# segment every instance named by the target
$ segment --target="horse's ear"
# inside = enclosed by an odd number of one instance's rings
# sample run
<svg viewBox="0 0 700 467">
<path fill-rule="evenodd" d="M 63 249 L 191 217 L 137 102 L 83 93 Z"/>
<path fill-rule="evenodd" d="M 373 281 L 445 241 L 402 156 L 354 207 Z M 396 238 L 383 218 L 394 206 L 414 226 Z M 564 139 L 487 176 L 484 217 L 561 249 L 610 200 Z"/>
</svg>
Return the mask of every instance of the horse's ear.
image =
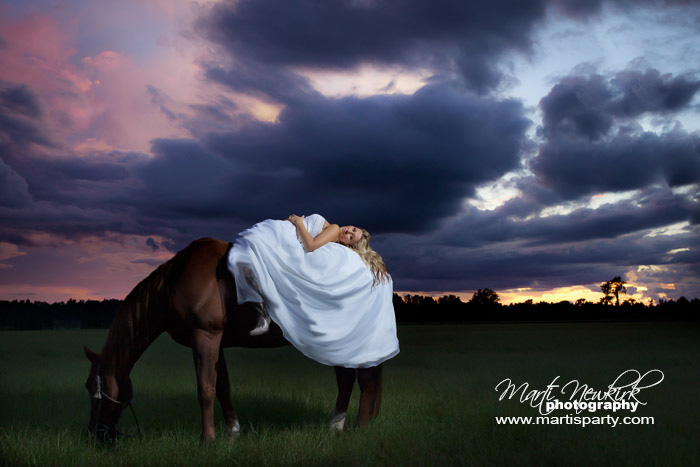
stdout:
<svg viewBox="0 0 700 467">
<path fill-rule="evenodd" d="M 85 346 L 84 347 L 84 352 L 86 356 L 93 364 L 97 364 L 100 360 L 100 356 Z"/>
</svg>

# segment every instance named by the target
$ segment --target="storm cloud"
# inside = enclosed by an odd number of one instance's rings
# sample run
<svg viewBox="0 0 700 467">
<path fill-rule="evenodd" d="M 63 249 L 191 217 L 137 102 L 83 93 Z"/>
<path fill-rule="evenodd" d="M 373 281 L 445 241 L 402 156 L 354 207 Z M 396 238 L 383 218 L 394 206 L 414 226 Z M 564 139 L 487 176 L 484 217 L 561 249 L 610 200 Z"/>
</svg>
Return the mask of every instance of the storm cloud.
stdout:
<svg viewBox="0 0 700 467">
<path fill-rule="evenodd" d="M 540 246 L 582 242 L 599 239 L 611 239 L 634 233 L 690 220 L 693 213 L 700 208 L 699 204 L 682 195 L 676 195 L 668 188 L 655 187 L 640 192 L 632 199 L 626 199 L 595 208 L 583 207 L 572 209 L 565 213 L 542 216 L 530 216 L 531 210 L 521 211 L 521 198 L 515 198 L 492 210 L 483 211 L 472 207 L 463 215 L 446 223 L 433 240 L 443 244 L 468 247 L 487 246 L 496 242 L 519 241 L 526 247 Z"/>
<path fill-rule="evenodd" d="M 590 76 L 567 76 L 562 78 L 540 102 L 543 118 L 542 132 L 548 137 L 586 138 L 592 141 L 608 135 L 616 122 L 621 125 L 628 123 L 634 118 L 646 113 L 665 115 L 688 106 L 700 87 L 700 81 L 691 75 L 682 76 L 663 75 L 656 69 L 643 70 L 624 70 L 609 78 L 597 74 Z"/>
<path fill-rule="evenodd" d="M 425 68 L 432 70 L 434 78 L 458 79 L 468 88 L 479 93 L 486 93 L 499 87 L 507 74 L 498 61 L 504 54 L 515 52 L 528 55 L 533 52 L 533 30 L 547 18 L 548 12 L 582 20 L 598 14 L 606 2 L 571 0 L 499 0 L 478 3 L 453 0 L 421 1 L 332 0 L 321 2 L 306 0 L 288 3 L 271 0 L 244 0 L 218 3 L 199 18 L 195 27 L 201 35 L 223 47 L 227 52 L 231 63 L 219 66 L 215 60 L 206 63 L 208 77 L 243 92 L 258 93 L 285 103 L 311 92 L 309 84 L 293 70 L 300 68 L 334 70 L 350 69 L 361 64 L 394 65 L 408 69 Z M 634 2 L 635 6 L 667 8 L 684 2 L 651 0 Z M 623 10 L 630 6 L 630 2 L 619 0 L 606 3 Z"/>
<path fill-rule="evenodd" d="M 518 167 L 522 150 L 528 141 L 525 133 L 531 123 L 524 115 L 522 104 L 514 100 L 496 100 L 458 91 L 445 84 L 428 85 L 414 94 L 333 99 L 321 97 L 286 107 L 275 123 L 253 122 L 234 132 L 205 134 L 199 139 L 154 139 L 151 157 L 136 153 L 97 153 L 88 158 L 43 157 L 10 157 L 37 200 L 51 200 L 86 209 L 112 207 L 118 220 L 120 211 L 149 219 L 153 226 L 178 225 L 170 219 L 231 219 L 255 223 L 264 211 L 268 217 L 285 217 L 290 212 L 324 212 L 330 219 L 361 224 L 378 233 L 392 231 L 425 231 L 456 210 L 464 197 L 472 194 L 475 186 Z M 186 235 L 206 234 L 204 227 L 199 233 L 186 230 Z M 93 196 L 84 196 L 92 190 L 100 190 Z M 19 179 L 13 183 L 21 190 Z"/>
<path fill-rule="evenodd" d="M 504 51 L 515 48 L 525 51 L 531 47 L 530 31 L 535 22 L 543 17 L 547 2 L 535 0 L 525 1 L 499 0 L 485 4 L 450 0 L 431 2 L 412 0 L 407 2 L 334 0 L 322 2 L 310 0 L 288 3 L 265 0 L 218 4 L 199 21 L 198 28 L 203 35 L 225 47 L 238 64 L 232 66 L 233 73 L 211 72 L 210 76 L 241 90 L 257 89 L 271 95 L 273 90 L 292 87 L 303 88 L 299 80 L 290 79 L 290 74 L 279 72 L 293 66 L 332 69 L 352 68 L 362 63 L 380 63 L 409 67 L 426 66 L 459 76 L 474 90 L 485 92 L 497 86 L 502 75 L 493 59 Z"/>
<path fill-rule="evenodd" d="M 689 106 L 700 86 L 700 81 L 691 76 L 673 76 L 649 69 L 644 72 L 629 70 L 623 71 L 608 79 L 599 75 L 586 77 L 572 76 L 562 78 L 540 102 L 544 122 L 538 131 L 545 141 L 540 145 L 538 155 L 530 163 L 530 167 L 544 185 L 552 188 L 565 199 L 573 199 L 599 191 L 621 191 L 642 188 L 654 183 L 665 183 L 672 187 L 700 183 L 700 135 L 677 127 L 661 133 L 645 131 L 634 117 L 649 116 L 664 116 Z"/>
<path fill-rule="evenodd" d="M 434 226 L 436 221 L 457 209 L 461 199 L 470 195 L 477 184 L 495 178 L 517 167 L 527 139 L 525 133 L 530 125 L 519 102 L 510 100 L 498 101 L 459 92 L 446 85 L 429 85 L 410 96 L 398 95 L 340 99 L 320 98 L 285 108 L 275 124 L 258 124 L 235 133 L 209 135 L 203 139 L 204 147 L 235 165 L 237 172 L 232 174 L 226 193 L 231 209 L 253 218 L 266 206 L 275 206 L 275 200 L 283 199 L 301 212 L 319 209 L 331 218 L 346 219 L 378 232 L 397 231 L 422 231 Z M 288 206 L 281 209 L 278 215 L 283 216 Z"/>
</svg>

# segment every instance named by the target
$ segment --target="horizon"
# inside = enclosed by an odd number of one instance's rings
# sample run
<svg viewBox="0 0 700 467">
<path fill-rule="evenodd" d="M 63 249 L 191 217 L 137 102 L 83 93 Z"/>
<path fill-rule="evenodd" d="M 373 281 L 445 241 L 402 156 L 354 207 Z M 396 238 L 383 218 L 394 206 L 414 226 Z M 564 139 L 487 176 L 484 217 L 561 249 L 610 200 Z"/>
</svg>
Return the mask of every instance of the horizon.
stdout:
<svg viewBox="0 0 700 467">
<path fill-rule="evenodd" d="M 504 300 L 502 294 L 497 290 L 493 290 L 499 295 L 499 304 L 505 306 L 522 304 L 531 299 L 534 304 L 544 303 L 551 304 L 556 304 L 562 302 L 569 302 L 573 304 L 577 299 L 585 299 L 586 303 L 595 304 L 600 304 L 600 297 L 596 300 L 590 300 L 584 296 L 578 295 L 574 298 L 562 298 L 557 294 L 552 294 L 548 291 L 542 293 L 538 298 L 531 296 L 524 296 L 517 300 L 507 298 Z M 410 295 L 414 295 L 432 298 L 437 301 L 437 299 L 448 296 L 454 296 L 464 303 L 469 302 L 476 291 L 470 293 L 460 292 L 393 291 L 393 293 L 404 300 Z M 72 300 L 76 302 L 85 301 L 107 301 L 114 300 L 123 301 L 125 297 L 123 298 L 112 297 L 90 298 L 85 299 L 72 297 L 60 300 L 50 301 L 27 297 L 23 298 L 16 298 L 10 299 L 0 298 L 0 300 L 12 302 L 13 301 L 45 302 L 49 304 L 66 303 Z M 700 300 L 700 297 L 686 297 L 682 295 L 676 298 L 672 297 L 661 298 L 664 301 L 671 301 L 676 302 L 683 298 L 689 301 Z M 639 301 L 635 299 L 637 304 L 648 306 L 651 299 L 654 307 L 660 303 L 650 298 L 645 301 Z M 634 298 L 622 293 L 621 306 L 625 298 Z M 557 300 L 547 300 L 547 296 L 556 296 Z M 608 305 L 615 309 L 615 307 L 612 303 Z M 594 291 L 587 291 L 592 295 Z M 598 292 L 597 295 L 602 295 L 602 292 Z"/>
<path fill-rule="evenodd" d="M 8 0 L 0 8 L 0 299 L 55 301 L 122 298 L 154 269 L 196 238 L 210 236 L 232 241 L 239 232 L 262 220 L 318 212 L 334 223 L 365 226 L 401 293 L 468 296 L 481 287 L 497 291 L 505 304 L 542 300 L 552 302 L 600 296 L 599 284 L 616 275 L 626 279 L 629 297 L 642 302 L 700 295 L 700 5 L 670 0 L 644 0 L 631 9 L 622 1 L 530 0 L 513 4 L 410 0 L 400 5 L 372 1 L 282 2 L 276 0 L 115 2 L 104 0 Z"/>
</svg>

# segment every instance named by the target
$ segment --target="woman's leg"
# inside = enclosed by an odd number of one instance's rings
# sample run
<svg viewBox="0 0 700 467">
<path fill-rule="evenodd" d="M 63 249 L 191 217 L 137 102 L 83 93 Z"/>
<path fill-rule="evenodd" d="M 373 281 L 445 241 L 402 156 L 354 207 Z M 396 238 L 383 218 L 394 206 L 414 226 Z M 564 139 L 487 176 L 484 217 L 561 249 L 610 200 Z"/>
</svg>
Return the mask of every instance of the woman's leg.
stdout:
<svg viewBox="0 0 700 467">
<path fill-rule="evenodd" d="M 331 428 L 339 430 L 343 430 L 345 422 L 348 407 L 353 388 L 356 378 L 356 368 L 349 368 L 338 366 L 334 366 L 338 390 L 338 394 L 335 408 L 333 416 L 331 420 Z"/>
</svg>

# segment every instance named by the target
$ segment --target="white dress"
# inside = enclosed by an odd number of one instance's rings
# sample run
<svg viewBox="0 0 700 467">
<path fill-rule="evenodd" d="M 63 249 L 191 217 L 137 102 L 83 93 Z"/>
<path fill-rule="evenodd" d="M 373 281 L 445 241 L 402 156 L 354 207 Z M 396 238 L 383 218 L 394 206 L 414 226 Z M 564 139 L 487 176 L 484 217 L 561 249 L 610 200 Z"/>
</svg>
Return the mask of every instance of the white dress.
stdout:
<svg viewBox="0 0 700 467">
<path fill-rule="evenodd" d="M 345 246 L 331 242 L 311 252 L 306 252 L 293 224 L 289 221 L 267 219 L 240 233 L 229 253 L 228 266 L 235 278 L 238 302 L 264 302 L 270 316 L 281 328 L 285 338 L 306 356 L 324 364 L 358 368 L 375 366 L 399 353 L 399 349 L 392 298 L 393 280 L 373 285 L 373 274 L 357 253 Z M 315 213 L 302 221 L 313 238 L 322 231 L 326 219 Z"/>
</svg>

